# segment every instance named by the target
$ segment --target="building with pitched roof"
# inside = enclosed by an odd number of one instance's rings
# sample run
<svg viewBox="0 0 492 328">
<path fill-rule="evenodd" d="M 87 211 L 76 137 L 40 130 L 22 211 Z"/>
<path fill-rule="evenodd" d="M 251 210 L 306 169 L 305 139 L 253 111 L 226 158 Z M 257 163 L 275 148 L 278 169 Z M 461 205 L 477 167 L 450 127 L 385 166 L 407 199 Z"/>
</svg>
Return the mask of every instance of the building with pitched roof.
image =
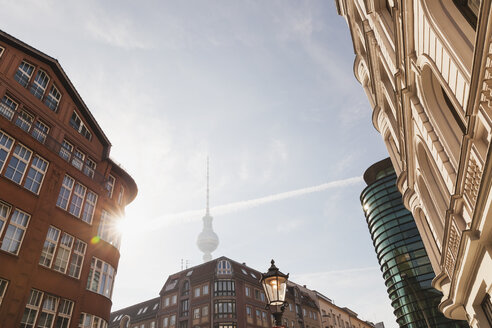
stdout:
<svg viewBox="0 0 492 328">
<path fill-rule="evenodd" d="M 57 60 L 0 30 L 0 321 L 3 327 L 76 327 L 106 328 L 110 313 L 112 289 L 118 265 L 120 238 L 116 228 L 119 219 L 124 213 L 125 206 L 136 197 L 137 187 L 130 175 L 109 157 L 111 144 Z"/>
<path fill-rule="evenodd" d="M 272 317 L 266 306 L 266 298 L 262 287 L 260 283 L 261 273 L 249 267 L 244 263 L 240 263 L 223 256 L 216 259 L 176 273 L 169 276 L 161 290 L 159 297 L 113 312 L 109 324 L 109 328 L 236 328 L 271 328 L 273 323 Z M 356 318 L 357 314 L 348 310 L 337 307 L 330 301 L 333 307 L 340 313 L 346 313 L 348 320 L 343 322 L 338 321 L 333 325 L 325 324 L 325 317 L 321 317 L 319 296 L 322 294 L 290 281 L 289 280 L 286 295 L 287 306 L 283 315 L 284 326 L 292 328 L 323 328 L 327 327 L 348 328 L 372 328 L 374 325 Z"/>
</svg>

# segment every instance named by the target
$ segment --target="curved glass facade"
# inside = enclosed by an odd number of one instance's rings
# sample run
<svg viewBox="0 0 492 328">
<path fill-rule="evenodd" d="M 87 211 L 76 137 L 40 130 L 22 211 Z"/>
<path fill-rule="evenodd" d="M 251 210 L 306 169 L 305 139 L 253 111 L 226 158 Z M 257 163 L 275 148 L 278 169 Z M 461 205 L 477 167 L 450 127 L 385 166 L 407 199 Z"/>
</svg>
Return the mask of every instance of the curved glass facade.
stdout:
<svg viewBox="0 0 492 328">
<path fill-rule="evenodd" d="M 445 318 L 438 308 L 442 294 L 431 286 L 431 281 L 435 276 L 418 231 L 411 213 L 404 207 L 401 195 L 396 186 L 396 175 L 388 159 L 377 163 L 367 170 L 364 177 L 368 185 L 361 194 L 361 201 L 381 269 L 397 322 L 401 328 L 440 327 L 468 327 L 466 322 L 456 321 Z"/>
</svg>

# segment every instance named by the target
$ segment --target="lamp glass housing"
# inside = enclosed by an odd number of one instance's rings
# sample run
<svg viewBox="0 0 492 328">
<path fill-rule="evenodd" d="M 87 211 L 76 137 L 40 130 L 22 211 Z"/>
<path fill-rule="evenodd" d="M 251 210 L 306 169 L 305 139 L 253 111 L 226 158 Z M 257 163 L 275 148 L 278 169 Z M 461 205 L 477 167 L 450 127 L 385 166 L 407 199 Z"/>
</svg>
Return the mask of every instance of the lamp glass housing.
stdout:
<svg viewBox="0 0 492 328">
<path fill-rule="evenodd" d="M 273 306 L 278 305 L 284 305 L 285 300 L 287 281 L 286 277 L 278 275 L 274 276 L 266 277 L 262 282 L 264 291 L 265 291 L 268 302 L 268 304 Z"/>
</svg>

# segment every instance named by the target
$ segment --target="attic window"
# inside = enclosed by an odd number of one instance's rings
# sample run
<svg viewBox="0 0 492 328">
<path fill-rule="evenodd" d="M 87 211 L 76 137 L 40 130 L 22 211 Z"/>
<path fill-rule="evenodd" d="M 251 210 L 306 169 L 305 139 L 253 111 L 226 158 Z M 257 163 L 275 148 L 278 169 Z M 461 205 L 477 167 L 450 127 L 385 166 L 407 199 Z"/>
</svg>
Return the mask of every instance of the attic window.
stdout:
<svg viewBox="0 0 492 328">
<path fill-rule="evenodd" d="M 153 308 L 153 310 L 156 310 L 158 307 L 159 303 L 156 303 Z"/>
<path fill-rule="evenodd" d="M 171 281 L 166 285 L 165 290 L 167 291 L 172 289 L 175 288 L 176 285 L 178 281 L 179 280 L 175 279 Z"/>
<path fill-rule="evenodd" d="M 194 270 L 191 270 L 187 272 L 186 276 L 188 277 L 192 275 L 193 271 Z"/>
<path fill-rule="evenodd" d="M 217 265 L 217 274 L 232 274 L 232 267 L 229 261 L 227 260 L 220 260 Z"/>
<path fill-rule="evenodd" d="M 5 48 L 0 46 L 0 58 L 1 58 L 4 52 Z"/>
<path fill-rule="evenodd" d="M 74 111 L 70 120 L 70 125 L 88 140 L 91 140 L 91 134 L 90 132 L 80 118 L 75 111 Z"/>
<path fill-rule="evenodd" d="M 242 268 L 241 270 L 243 274 L 247 275 L 247 274 L 246 270 Z"/>
<path fill-rule="evenodd" d="M 257 278 L 255 274 L 254 273 L 250 273 L 251 276 L 256 279 Z"/>
</svg>

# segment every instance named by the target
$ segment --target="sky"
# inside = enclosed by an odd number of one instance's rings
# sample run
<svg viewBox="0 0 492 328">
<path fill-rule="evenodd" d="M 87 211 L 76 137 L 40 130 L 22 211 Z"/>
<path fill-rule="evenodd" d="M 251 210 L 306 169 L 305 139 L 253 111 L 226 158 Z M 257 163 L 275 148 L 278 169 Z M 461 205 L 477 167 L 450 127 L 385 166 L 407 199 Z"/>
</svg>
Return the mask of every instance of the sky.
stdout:
<svg viewBox="0 0 492 328">
<path fill-rule="evenodd" d="M 371 109 L 364 93 L 353 74 L 354 53 L 348 28 L 343 18 L 337 15 L 334 1 L 187 0 L 173 1 L 54 1 L 0 0 L 0 29 L 57 59 L 112 143 L 111 157 L 121 164 L 135 180 L 139 189 L 138 197 L 126 209 L 126 224 L 131 227 L 123 237 L 120 260 L 112 300 L 114 310 L 156 297 L 168 276 L 182 269 L 182 263 L 190 267 L 202 263 L 202 254 L 196 246 L 196 239 L 201 230 L 206 198 L 206 161 L 210 160 L 210 203 L 214 229 L 221 241 L 213 257 L 226 256 L 260 271 L 267 271 L 272 257 L 283 272 L 289 272 L 292 280 L 324 294 L 340 306 L 352 308 L 363 320 L 384 321 L 386 327 L 397 327 L 358 197 L 365 186 L 361 176 L 370 165 L 388 156 L 381 138 L 372 125 Z"/>
</svg>

